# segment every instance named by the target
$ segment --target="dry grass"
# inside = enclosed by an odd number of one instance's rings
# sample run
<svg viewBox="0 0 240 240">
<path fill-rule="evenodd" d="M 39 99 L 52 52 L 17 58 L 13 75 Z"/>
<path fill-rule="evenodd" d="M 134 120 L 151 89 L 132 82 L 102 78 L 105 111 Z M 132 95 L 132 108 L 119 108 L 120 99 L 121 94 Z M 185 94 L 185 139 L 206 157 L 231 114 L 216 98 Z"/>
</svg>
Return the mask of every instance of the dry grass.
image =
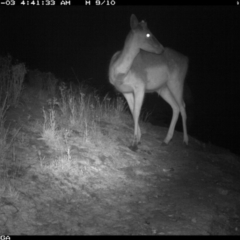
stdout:
<svg viewBox="0 0 240 240">
<path fill-rule="evenodd" d="M 79 162 L 75 161 L 73 157 L 74 139 L 74 134 L 77 134 L 77 147 L 89 149 L 96 151 L 103 150 L 109 156 L 114 154 L 114 136 L 106 135 L 100 125 L 111 125 L 116 126 L 132 124 L 132 117 L 129 112 L 125 99 L 118 95 L 114 100 L 107 95 L 102 98 L 97 94 L 97 91 L 84 84 L 67 87 L 65 83 L 61 83 L 57 90 L 55 89 L 58 80 L 50 74 L 42 73 L 39 71 L 29 71 L 34 79 L 28 79 L 30 82 L 30 88 L 25 91 L 22 86 L 24 76 L 26 72 L 24 64 L 17 64 L 13 65 L 10 57 L 4 59 L 0 58 L 0 80 L 2 84 L 0 89 L 0 93 L 8 93 L 1 95 L 0 104 L 0 153 L 1 175 L 8 183 L 8 179 L 20 175 L 23 170 L 17 162 L 15 146 L 25 149 L 29 145 L 30 137 L 19 129 L 6 129 L 4 125 L 6 114 L 10 106 L 18 106 L 20 96 L 22 101 L 25 102 L 26 109 L 30 109 L 30 105 L 33 99 L 39 102 L 39 106 L 44 102 L 42 109 L 39 107 L 42 112 L 43 119 L 38 118 L 33 121 L 30 112 L 26 124 L 22 123 L 22 128 L 26 129 L 34 134 L 41 135 L 37 138 L 43 141 L 54 155 L 47 162 L 45 152 L 37 148 L 37 157 L 41 167 L 42 171 L 48 171 L 55 175 L 69 174 L 72 176 L 77 176 L 91 173 L 93 170 L 91 164 L 85 163 L 79 167 Z M 40 87 L 31 85 L 35 83 L 36 77 L 40 82 Z M 8 81 L 12 79 L 13 84 L 9 86 Z M 99 162 L 98 158 L 92 161 Z M 32 105 L 32 108 L 37 106 Z"/>
</svg>

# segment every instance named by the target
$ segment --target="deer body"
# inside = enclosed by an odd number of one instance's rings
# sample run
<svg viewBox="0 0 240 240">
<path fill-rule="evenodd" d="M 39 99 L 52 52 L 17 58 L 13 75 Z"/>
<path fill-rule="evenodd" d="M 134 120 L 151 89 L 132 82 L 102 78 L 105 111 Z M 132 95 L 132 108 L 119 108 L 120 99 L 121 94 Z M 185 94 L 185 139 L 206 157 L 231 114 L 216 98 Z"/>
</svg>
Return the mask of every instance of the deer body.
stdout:
<svg viewBox="0 0 240 240">
<path fill-rule="evenodd" d="M 139 23 L 133 14 L 130 21 L 132 30 L 127 36 L 123 50 L 115 53 L 111 60 L 109 68 L 109 80 L 119 92 L 122 92 L 127 101 L 134 120 L 134 140 L 131 149 L 136 150 L 141 137 L 141 133 L 138 121 L 145 93 L 152 92 L 157 92 L 165 101 L 169 103 L 173 110 L 173 115 L 167 135 L 163 142 L 166 144 L 172 139 L 176 123 L 180 112 L 182 116 L 183 122 L 184 142 L 188 145 L 188 139 L 186 123 L 186 117 L 185 105 L 183 99 L 183 93 L 184 81 L 188 67 L 188 58 L 185 56 L 169 48 L 164 48 L 151 33 L 145 22 Z"/>
</svg>

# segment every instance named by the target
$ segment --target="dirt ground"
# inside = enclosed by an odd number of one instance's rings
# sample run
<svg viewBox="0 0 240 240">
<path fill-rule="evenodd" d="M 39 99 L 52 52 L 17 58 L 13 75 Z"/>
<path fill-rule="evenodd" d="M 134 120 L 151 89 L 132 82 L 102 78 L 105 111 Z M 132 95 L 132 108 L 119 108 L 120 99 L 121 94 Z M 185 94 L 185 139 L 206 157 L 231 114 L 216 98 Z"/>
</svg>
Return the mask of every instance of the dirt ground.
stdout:
<svg viewBox="0 0 240 240">
<path fill-rule="evenodd" d="M 168 146 L 161 146 L 161 142 L 165 136 L 168 129 L 147 124 L 140 125 L 143 133 L 141 145 L 135 153 L 128 148 L 133 135 L 133 124 L 117 126 L 103 121 L 98 123 L 101 134 L 101 141 L 91 141 L 81 144 L 81 133 L 76 130 L 69 132 L 70 158 L 64 158 L 64 152 L 59 157 L 59 153 L 50 148 L 41 138 L 40 131 L 30 125 L 43 118 L 42 107 L 47 107 L 46 99 L 39 100 L 34 93 L 29 93 L 28 100 L 21 100 L 19 106 L 8 111 L 6 125 L 10 125 L 10 130 L 19 129 L 9 161 L 7 176 L 0 178 L 0 235 L 240 235 L 240 159 L 229 151 L 202 143 L 191 137 L 188 147 L 184 146 L 182 133 L 176 132 L 173 139 Z M 68 161 L 68 164 L 60 170 L 60 161 Z"/>
</svg>

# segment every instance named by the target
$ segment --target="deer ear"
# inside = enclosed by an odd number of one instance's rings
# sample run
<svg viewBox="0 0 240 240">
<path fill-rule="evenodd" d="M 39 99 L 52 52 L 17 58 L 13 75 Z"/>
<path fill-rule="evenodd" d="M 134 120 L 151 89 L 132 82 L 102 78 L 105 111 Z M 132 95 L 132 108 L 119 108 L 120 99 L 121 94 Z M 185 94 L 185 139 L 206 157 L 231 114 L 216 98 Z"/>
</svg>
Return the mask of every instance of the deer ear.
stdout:
<svg viewBox="0 0 240 240">
<path fill-rule="evenodd" d="M 134 29 L 138 26 L 138 20 L 134 14 L 132 14 L 130 19 L 130 23 L 131 29 L 135 30 Z"/>
</svg>

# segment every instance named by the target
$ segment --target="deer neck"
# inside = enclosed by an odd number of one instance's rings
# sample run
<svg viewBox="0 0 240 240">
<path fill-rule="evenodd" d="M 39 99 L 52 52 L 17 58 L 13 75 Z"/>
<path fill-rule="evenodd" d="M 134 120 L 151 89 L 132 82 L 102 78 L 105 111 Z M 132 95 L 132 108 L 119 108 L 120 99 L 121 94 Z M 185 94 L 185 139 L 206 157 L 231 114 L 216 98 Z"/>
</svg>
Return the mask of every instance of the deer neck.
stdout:
<svg viewBox="0 0 240 240">
<path fill-rule="evenodd" d="M 139 52 L 139 49 L 135 47 L 130 44 L 125 44 L 124 48 L 121 53 L 117 61 L 116 62 L 115 74 L 124 74 L 128 73 L 129 70 L 131 66 L 134 59 Z"/>
</svg>

